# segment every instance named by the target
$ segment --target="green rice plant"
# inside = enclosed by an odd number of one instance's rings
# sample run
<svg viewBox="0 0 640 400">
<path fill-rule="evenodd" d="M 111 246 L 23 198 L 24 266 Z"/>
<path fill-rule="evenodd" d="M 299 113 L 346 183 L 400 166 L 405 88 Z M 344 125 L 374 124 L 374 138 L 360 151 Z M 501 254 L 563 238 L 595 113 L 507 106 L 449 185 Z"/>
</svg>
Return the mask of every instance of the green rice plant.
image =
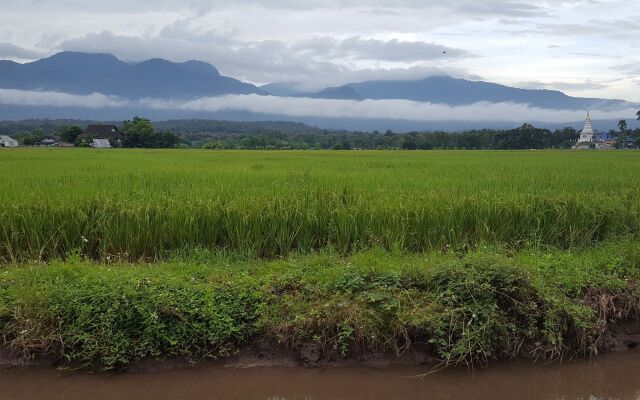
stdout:
<svg viewBox="0 0 640 400">
<path fill-rule="evenodd" d="M 0 198 L 0 262 L 63 258 L 76 252 L 91 259 L 159 260 L 188 249 L 231 250 L 266 258 L 285 256 L 291 252 L 309 252 L 331 247 L 345 254 L 378 246 L 396 252 L 420 252 L 461 248 L 486 243 L 500 243 L 512 246 L 588 247 L 603 240 L 637 236 L 640 232 L 640 152 L 571 152 L 567 151 L 505 152 L 378 152 L 374 151 L 330 152 L 237 152 L 134 150 L 93 150 L 22 149 L 0 153 L 0 166 L 5 173 Z"/>
</svg>

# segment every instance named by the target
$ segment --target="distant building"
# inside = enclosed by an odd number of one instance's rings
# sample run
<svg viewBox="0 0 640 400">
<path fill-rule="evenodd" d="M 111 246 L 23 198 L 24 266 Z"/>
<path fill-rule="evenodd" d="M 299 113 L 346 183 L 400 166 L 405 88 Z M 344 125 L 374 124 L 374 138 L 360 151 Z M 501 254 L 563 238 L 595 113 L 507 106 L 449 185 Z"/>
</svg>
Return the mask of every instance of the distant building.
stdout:
<svg viewBox="0 0 640 400">
<path fill-rule="evenodd" d="M 580 131 L 578 141 L 572 148 L 577 150 L 592 149 L 596 149 L 605 150 L 614 149 L 616 144 L 616 138 L 607 133 L 598 133 L 593 129 L 590 114 L 590 110 L 588 110 L 585 120 L 585 124 L 582 130 Z"/>
<path fill-rule="evenodd" d="M 603 149 L 612 149 L 616 148 L 617 138 L 609 133 L 597 133 L 594 137 L 594 141 L 596 145 L 596 148 Z"/>
<path fill-rule="evenodd" d="M 52 147 L 75 147 L 73 143 L 63 142 L 56 142 L 58 143 L 52 144 Z"/>
<path fill-rule="evenodd" d="M 91 144 L 90 146 L 94 148 L 110 148 L 112 147 L 108 139 L 93 139 Z"/>
<path fill-rule="evenodd" d="M 0 147 L 18 147 L 18 142 L 14 139 L 8 136 L 2 135 L 0 135 Z"/>
<path fill-rule="evenodd" d="M 90 125 L 86 128 L 84 133 L 98 139 L 120 140 L 124 137 L 116 125 Z"/>
<path fill-rule="evenodd" d="M 587 116 L 586 116 L 584 128 L 581 130 L 579 139 L 578 140 L 578 145 L 579 143 L 588 142 L 593 142 L 595 133 L 593 130 L 590 115 L 590 110 L 587 111 Z"/>
<path fill-rule="evenodd" d="M 96 124 L 92 125 L 88 125 L 84 132 L 84 134 L 90 138 L 91 142 L 88 146 L 96 148 L 109 148 L 113 147 L 112 144 L 119 144 L 123 137 L 117 126 L 113 125 L 101 125 Z"/>
<path fill-rule="evenodd" d="M 57 142 L 58 141 L 52 138 L 47 138 L 40 140 L 41 141 L 35 143 L 36 146 L 54 146 Z"/>
</svg>

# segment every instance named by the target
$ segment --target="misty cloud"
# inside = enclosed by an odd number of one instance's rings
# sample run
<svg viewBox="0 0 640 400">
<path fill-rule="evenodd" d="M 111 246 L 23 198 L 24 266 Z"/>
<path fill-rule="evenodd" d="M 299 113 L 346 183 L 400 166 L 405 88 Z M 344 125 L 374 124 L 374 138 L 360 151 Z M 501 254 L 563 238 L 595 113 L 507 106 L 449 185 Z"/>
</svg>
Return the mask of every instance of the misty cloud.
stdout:
<svg viewBox="0 0 640 400">
<path fill-rule="evenodd" d="M 208 111 L 212 112 L 230 110 L 269 114 L 281 114 L 293 117 L 351 118 L 366 119 L 393 119 L 415 121 L 445 121 L 449 120 L 470 121 L 505 121 L 518 123 L 525 122 L 564 122 L 584 119 L 584 111 L 542 109 L 531 107 L 525 104 L 480 102 L 475 104 L 463 106 L 451 106 L 440 104 L 424 103 L 405 100 L 365 100 L 361 101 L 276 97 L 253 95 L 232 95 L 234 96 L 212 97 L 183 102 L 150 99 L 142 100 L 141 104 L 149 108 L 170 110 L 177 109 L 192 111 Z M 630 110 L 606 111 L 593 109 L 591 114 L 595 118 L 617 118 L 632 115 L 636 111 Z"/>
<path fill-rule="evenodd" d="M 43 54 L 36 51 L 31 50 L 20 47 L 10 43 L 0 43 L 0 59 L 33 59 L 38 58 L 43 56 Z"/>
<path fill-rule="evenodd" d="M 92 108 L 115 107 L 126 107 L 132 105 L 129 101 L 111 96 L 95 93 L 88 95 L 77 95 L 59 92 L 35 91 L 29 91 L 13 89 L 0 89 L 0 104 L 9 105 L 32 106 L 74 107 Z"/>
<path fill-rule="evenodd" d="M 569 90 L 574 91 L 579 91 L 601 89 L 608 87 L 608 86 L 615 81 L 597 82 L 589 80 L 581 82 L 547 82 L 529 81 L 521 82 L 516 86 L 527 89 L 543 89 L 565 91 Z"/>
<path fill-rule="evenodd" d="M 402 100 L 368 100 L 360 101 L 280 97 L 253 95 L 235 95 L 202 98 L 188 101 L 180 100 L 144 99 L 137 101 L 124 100 L 96 93 L 86 96 L 54 92 L 43 92 L 0 89 L 0 104 L 28 106 L 59 106 L 94 108 L 126 108 L 196 112 L 243 111 L 254 113 L 295 117 L 347 118 L 360 119 L 390 119 L 414 121 L 501 121 L 518 123 L 529 122 L 566 122 L 579 120 L 585 117 L 583 111 L 554 110 L 531 107 L 525 104 L 509 103 L 492 103 L 484 102 L 463 106 L 451 106 Z M 627 110 L 607 111 L 594 109 L 591 116 L 597 119 L 626 118 L 635 114 L 635 110 Z"/>
</svg>

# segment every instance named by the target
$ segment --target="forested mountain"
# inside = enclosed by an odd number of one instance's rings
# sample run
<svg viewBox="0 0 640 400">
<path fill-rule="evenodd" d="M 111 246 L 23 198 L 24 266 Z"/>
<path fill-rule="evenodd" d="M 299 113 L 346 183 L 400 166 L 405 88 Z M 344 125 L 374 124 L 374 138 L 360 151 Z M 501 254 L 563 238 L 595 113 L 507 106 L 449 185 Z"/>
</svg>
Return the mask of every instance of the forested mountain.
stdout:
<svg viewBox="0 0 640 400">
<path fill-rule="evenodd" d="M 520 103 L 547 109 L 585 109 L 590 105 L 594 108 L 606 109 L 633 106 L 622 100 L 571 97 L 559 91 L 520 89 L 488 82 L 466 80 L 445 76 L 432 76 L 412 81 L 368 81 L 327 88 L 314 92 L 300 92 L 290 83 L 274 83 L 260 87 L 221 75 L 213 65 L 199 61 L 177 63 L 161 59 L 152 59 L 137 63 L 127 63 L 110 54 L 93 54 L 73 52 L 63 52 L 34 62 L 21 64 L 10 61 L 0 61 L 0 88 L 54 91 L 77 94 L 101 93 L 130 99 L 151 98 L 185 99 L 230 94 L 254 94 L 332 99 L 362 100 L 367 99 L 400 99 L 457 106 L 483 102 L 497 103 L 504 102 Z"/>
<path fill-rule="evenodd" d="M 137 63 L 127 63 L 109 54 L 93 54 L 70 52 L 63 52 L 41 60 L 24 64 L 7 61 L 0 61 L 0 88 L 56 91 L 77 94 L 99 93 L 133 99 L 149 97 L 170 98 L 193 98 L 205 96 L 216 96 L 228 94 L 266 94 L 262 90 L 251 84 L 221 75 L 215 67 L 210 64 L 199 61 L 190 61 L 182 63 L 176 63 L 161 59 L 152 59 Z"/>
<path fill-rule="evenodd" d="M 334 99 L 351 99 L 355 100 L 370 99 L 402 99 L 423 102 L 445 104 L 453 106 L 473 104 L 479 102 L 501 103 L 508 102 L 526 104 L 536 107 L 548 109 L 559 109 L 580 110 L 585 109 L 589 106 L 602 109 L 621 108 L 632 105 L 626 101 L 605 99 L 571 97 L 559 91 L 549 90 L 536 90 L 515 88 L 488 82 L 459 79 L 447 76 L 432 76 L 421 80 L 409 81 L 369 81 L 358 83 L 353 83 L 308 94 L 307 97 Z"/>
</svg>

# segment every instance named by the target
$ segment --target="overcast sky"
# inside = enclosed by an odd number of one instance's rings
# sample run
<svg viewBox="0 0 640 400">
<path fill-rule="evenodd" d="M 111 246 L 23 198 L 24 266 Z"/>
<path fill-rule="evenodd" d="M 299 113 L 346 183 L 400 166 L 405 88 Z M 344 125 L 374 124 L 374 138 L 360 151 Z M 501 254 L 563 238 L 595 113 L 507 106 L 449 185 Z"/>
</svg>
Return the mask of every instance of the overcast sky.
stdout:
<svg viewBox="0 0 640 400">
<path fill-rule="evenodd" d="M 270 1 L 248 0 L 218 1 L 194 0 L 1 0 L 0 27 L 0 58 L 25 62 L 63 50 L 112 53 L 128 62 L 157 57 L 178 61 L 197 59 L 211 62 L 224 74 L 258 84 L 273 82 L 298 82 L 309 88 L 373 79 L 413 79 L 441 73 L 528 88 L 553 88 L 578 96 L 614 97 L 640 103 L 640 0 L 448 0 L 278 0 Z"/>
</svg>

